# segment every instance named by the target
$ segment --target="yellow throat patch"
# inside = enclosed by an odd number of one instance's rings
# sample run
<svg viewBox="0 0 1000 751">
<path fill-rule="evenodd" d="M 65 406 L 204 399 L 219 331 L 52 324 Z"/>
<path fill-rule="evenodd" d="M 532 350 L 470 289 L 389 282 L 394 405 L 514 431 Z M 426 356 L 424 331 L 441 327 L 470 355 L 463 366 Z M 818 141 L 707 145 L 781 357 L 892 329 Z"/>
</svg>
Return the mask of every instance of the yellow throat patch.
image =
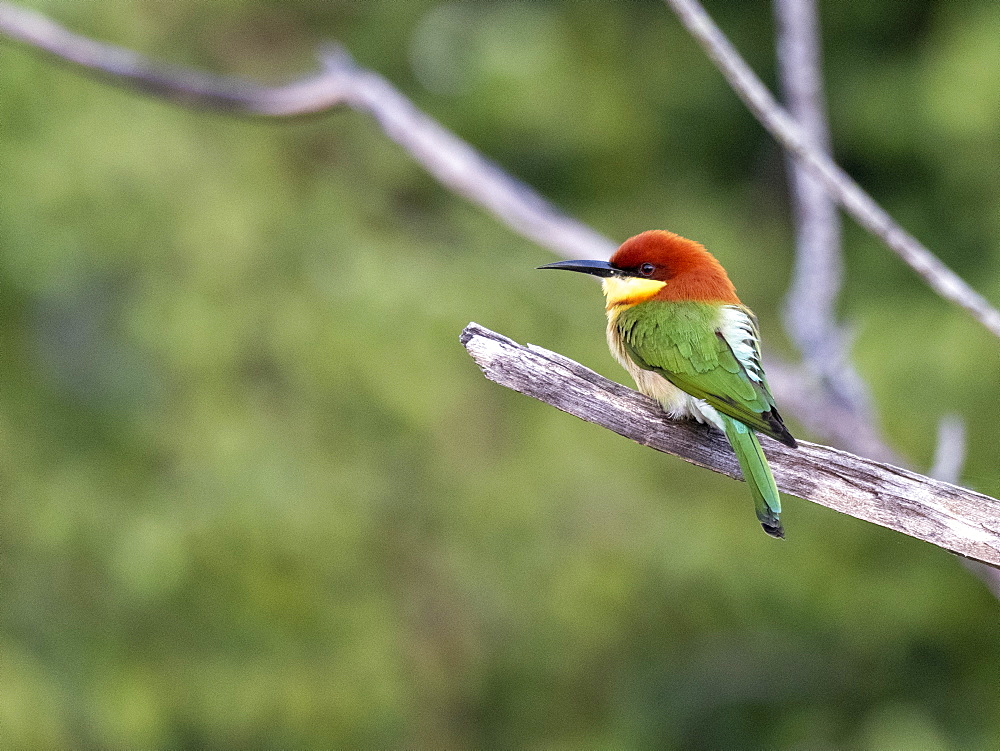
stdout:
<svg viewBox="0 0 1000 751">
<path fill-rule="evenodd" d="M 604 294 L 606 298 L 606 309 L 609 313 L 616 313 L 624 309 L 645 301 L 653 297 L 665 286 L 665 282 L 650 279 L 613 277 L 604 278 L 602 284 Z"/>
</svg>

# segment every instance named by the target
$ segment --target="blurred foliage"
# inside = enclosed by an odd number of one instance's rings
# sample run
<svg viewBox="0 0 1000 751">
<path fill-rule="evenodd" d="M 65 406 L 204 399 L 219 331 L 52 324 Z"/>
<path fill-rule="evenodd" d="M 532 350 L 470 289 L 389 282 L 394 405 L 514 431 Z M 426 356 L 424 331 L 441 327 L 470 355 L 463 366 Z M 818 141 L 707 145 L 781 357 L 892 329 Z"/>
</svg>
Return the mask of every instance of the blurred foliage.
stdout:
<svg viewBox="0 0 1000 751">
<path fill-rule="evenodd" d="M 0 742 L 4 747 L 871 748 L 989 748 L 1000 738 L 1000 633 L 995 599 L 948 553 L 790 498 L 783 545 L 761 534 L 741 485 L 652 452 L 485 381 L 456 340 L 468 320 L 563 352 L 617 379 L 626 379 L 605 350 L 600 293 L 586 281 L 533 273 L 551 257 L 434 183 L 366 117 L 348 111 L 291 122 L 244 120 L 180 109 L 113 88 L 9 44 L 0 49 L 0 515 L 0 684 Z M 778 318 L 793 253 L 781 155 L 661 3 L 196 0 L 35 0 L 29 4 L 75 29 L 168 61 L 264 80 L 287 80 L 311 68 L 317 43 L 333 37 L 476 147 L 612 238 L 659 226 L 701 239 L 719 256 L 761 319 L 769 348 L 790 355 Z M 829 97 L 838 157 L 903 223 L 992 300 L 1000 300 L 1000 5 L 990 0 L 832 0 L 823 4 Z M 856 360 L 872 386 L 889 439 L 920 468 L 929 465 L 938 417 L 955 411 L 967 420 L 971 441 L 965 483 L 998 495 L 999 343 L 963 313 L 941 301 L 880 244 L 849 224 L 844 316 L 856 330 Z M 774 82 L 769 3 L 708 3 L 765 79 Z"/>
</svg>

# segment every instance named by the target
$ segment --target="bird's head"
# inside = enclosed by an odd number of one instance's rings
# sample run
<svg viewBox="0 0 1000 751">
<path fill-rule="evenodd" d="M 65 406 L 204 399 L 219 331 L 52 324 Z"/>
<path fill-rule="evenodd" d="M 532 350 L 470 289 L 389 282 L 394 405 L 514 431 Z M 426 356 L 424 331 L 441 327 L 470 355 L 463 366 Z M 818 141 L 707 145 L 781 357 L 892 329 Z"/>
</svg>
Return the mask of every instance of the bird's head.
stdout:
<svg viewBox="0 0 1000 751">
<path fill-rule="evenodd" d="M 732 304 L 740 304 L 734 288 L 721 264 L 700 244 L 670 232 L 659 230 L 651 230 L 632 237 L 623 243 L 608 261 L 563 261 L 545 265 L 537 268 L 572 270 L 601 277 L 609 311 L 622 309 L 653 299 L 674 302 L 690 301 Z"/>
</svg>

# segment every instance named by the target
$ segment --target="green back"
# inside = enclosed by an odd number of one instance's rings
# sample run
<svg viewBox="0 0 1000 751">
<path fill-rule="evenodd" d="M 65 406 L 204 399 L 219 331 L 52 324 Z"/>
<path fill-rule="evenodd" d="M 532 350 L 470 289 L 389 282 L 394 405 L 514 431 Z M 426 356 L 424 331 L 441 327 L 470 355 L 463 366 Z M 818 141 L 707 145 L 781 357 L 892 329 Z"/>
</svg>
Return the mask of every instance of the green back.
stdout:
<svg viewBox="0 0 1000 751">
<path fill-rule="evenodd" d="M 687 393 L 704 400 L 719 411 L 763 433 L 777 438 L 775 427 L 760 416 L 774 409 L 774 402 L 764 379 L 758 384 L 750 378 L 719 331 L 720 321 L 719 306 L 706 303 L 649 301 L 634 306 L 621 313 L 615 323 L 629 356 L 642 368 L 656 372 Z"/>
</svg>

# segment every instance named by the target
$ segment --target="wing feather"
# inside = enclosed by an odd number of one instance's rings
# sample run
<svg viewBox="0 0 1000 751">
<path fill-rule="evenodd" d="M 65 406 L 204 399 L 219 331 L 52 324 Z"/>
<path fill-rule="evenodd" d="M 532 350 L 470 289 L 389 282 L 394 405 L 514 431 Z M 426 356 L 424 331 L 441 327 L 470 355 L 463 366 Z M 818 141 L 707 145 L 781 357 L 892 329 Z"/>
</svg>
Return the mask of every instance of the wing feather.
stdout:
<svg viewBox="0 0 1000 751">
<path fill-rule="evenodd" d="M 651 301 L 634 306 L 621 313 L 616 323 L 626 352 L 639 367 L 656 372 L 687 393 L 706 402 L 716 409 L 756 430 L 791 446 L 796 445 L 777 412 L 761 366 L 757 324 L 753 314 L 741 306 L 724 306 L 720 312 L 719 307 L 701 303 L 676 303 Z"/>
</svg>

